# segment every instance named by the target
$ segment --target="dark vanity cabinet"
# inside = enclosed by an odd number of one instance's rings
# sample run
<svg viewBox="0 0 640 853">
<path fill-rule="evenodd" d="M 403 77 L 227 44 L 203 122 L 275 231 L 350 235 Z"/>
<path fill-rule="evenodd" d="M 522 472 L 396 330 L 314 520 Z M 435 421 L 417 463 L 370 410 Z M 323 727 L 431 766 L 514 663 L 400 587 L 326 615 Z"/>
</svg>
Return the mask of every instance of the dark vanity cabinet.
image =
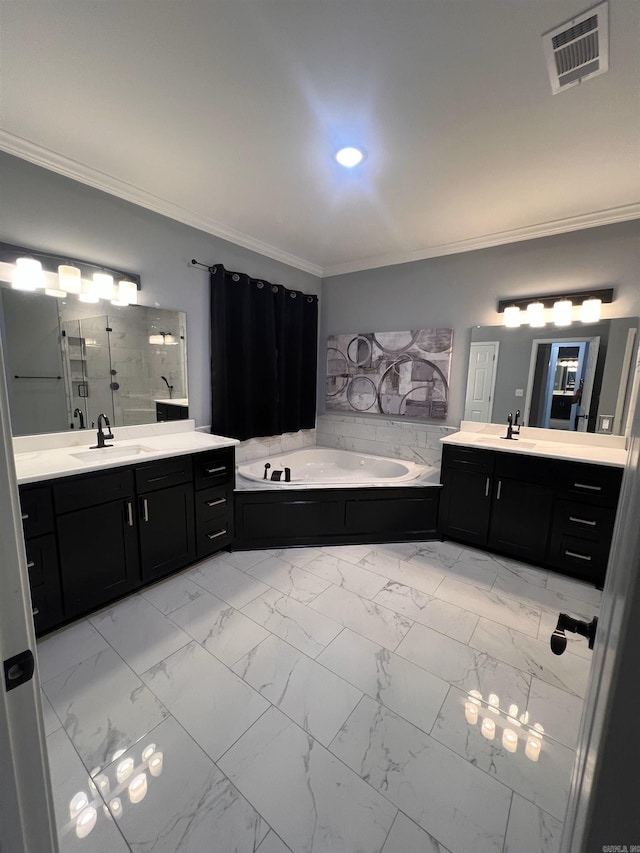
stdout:
<svg viewBox="0 0 640 853">
<path fill-rule="evenodd" d="M 196 553 L 195 542 L 193 480 L 193 464 L 191 456 L 180 456 L 149 463 L 134 468 L 137 494 L 141 576 L 143 582 L 156 580 L 194 561 Z"/>
<path fill-rule="evenodd" d="M 53 482 L 53 490 L 62 592 L 65 618 L 72 618 L 127 593 L 139 585 L 140 567 L 133 472 L 125 467 L 102 473 L 94 473 Z"/>
<path fill-rule="evenodd" d="M 32 604 L 32 611 L 36 632 L 41 633 L 51 628 L 62 619 L 62 607 L 56 539 L 54 532 L 54 517 L 51 490 L 49 486 L 25 486 L 20 493 L 22 519 Z"/>
<path fill-rule="evenodd" d="M 443 451 L 440 528 L 442 537 L 481 547 L 558 571 L 603 586 L 622 475 L 620 468 L 445 444 Z"/>
<path fill-rule="evenodd" d="M 126 594 L 188 565 L 229 545 L 233 535 L 234 448 L 222 448 L 191 455 L 182 455 L 136 465 L 130 465 L 48 481 L 47 485 L 21 486 L 20 494 L 36 634 L 42 634 L 69 620 L 108 604 Z"/>
</svg>

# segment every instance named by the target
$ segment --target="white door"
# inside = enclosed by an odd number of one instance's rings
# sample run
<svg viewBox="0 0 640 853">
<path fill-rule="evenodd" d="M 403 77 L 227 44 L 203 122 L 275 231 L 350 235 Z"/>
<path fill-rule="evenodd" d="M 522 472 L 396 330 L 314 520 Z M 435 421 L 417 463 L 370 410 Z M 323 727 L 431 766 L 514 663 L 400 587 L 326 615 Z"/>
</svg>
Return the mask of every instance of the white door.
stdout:
<svg viewBox="0 0 640 853">
<path fill-rule="evenodd" d="M 29 674 L 29 658 L 34 665 L 36 649 L 21 518 L 16 481 L 2 350 L 0 341 L 0 659 L 2 663 L 0 674 L 0 849 L 9 853 L 58 853 L 49 776 L 37 665 L 31 677 L 23 681 Z"/>
<path fill-rule="evenodd" d="M 593 389 L 598 353 L 599 349 L 600 337 L 597 336 L 592 338 L 587 339 L 588 345 L 587 360 L 583 375 L 584 381 L 582 396 L 577 412 L 578 424 L 577 431 L 582 432 L 587 432 L 588 419 Z"/>
<path fill-rule="evenodd" d="M 493 408 L 499 341 L 471 343 L 464 413 L 465 420 L 487 423 L 491 422 Z"/>
</svg>

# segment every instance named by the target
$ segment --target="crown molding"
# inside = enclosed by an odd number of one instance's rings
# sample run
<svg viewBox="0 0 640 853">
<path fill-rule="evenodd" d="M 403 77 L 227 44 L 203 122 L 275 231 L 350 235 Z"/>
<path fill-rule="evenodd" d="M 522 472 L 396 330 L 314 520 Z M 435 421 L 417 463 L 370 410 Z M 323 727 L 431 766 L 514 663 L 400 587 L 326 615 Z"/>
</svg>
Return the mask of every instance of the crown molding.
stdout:
<svg viewBox="0 0 640 853">
<path fill-rule="evenodd" d="M 0 150 L 77 181 L 182 223 L 320 278 L 328 277 L 494 247 L 502 245 L 561 234 L 640 218 L 640 202 L 539 224 L 509 230 L 411 251 L 378 255 L 322 267 L 173 203 L 167 200 L 10 133 L 0 129 Z"/>
<path fill-rule="evenodd" d="M 0 129 L 0 150 L 64 176 L 192 227 L 320 278 L 323 269 L 317 265 L 201 215 L 126 182 L 45 148 L 8 132 Z"/>
<path fill-rule="evenodd" d="M 483 249 L 518 242 L 561 234 L 640 218 L 640 202 L 594 212 L 491 234 L 408 252 L 384 254 L 324 267 L 322 273 L 323 278 L 372 269 Z"/>
</svg>

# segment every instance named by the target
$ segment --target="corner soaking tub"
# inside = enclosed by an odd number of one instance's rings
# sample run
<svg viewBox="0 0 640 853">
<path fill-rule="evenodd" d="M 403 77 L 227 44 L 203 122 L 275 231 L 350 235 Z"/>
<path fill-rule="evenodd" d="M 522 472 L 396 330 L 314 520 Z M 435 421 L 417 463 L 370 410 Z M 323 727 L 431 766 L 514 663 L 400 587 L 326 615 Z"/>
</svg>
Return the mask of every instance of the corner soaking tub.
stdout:
<svg viewBox="0 0 640 853">
<path fill-rule="evenodd" d="M 349 451 L 322 447 L 313 447 L 280 454 L 276 456 L 254 460 L 237 466 L 239 477 L 265 486 L 287 488 L 335 486 L 356 487 L 363 486 L 389 486 L 408 483 L 428 477 L 433 468 L 403 460 L 397 460 Z M 290 471 L 290 480 L 285 481 L 285 468 Z M 274 473 L 280 472 L 280 479 L 271 479 Z"/>
<path fill-rule="evenodd" d="M 320 447 L 313 447 L 280 454 L 238 465 L 234 497 L 235 513 L 235 529 L 234 550 L 319 545 L 430 540 L 438 537 L 438 513 L 440 492 L 439 469 L 406 461 Z M 268 478 L 275 471 L 282 472 L 280 481 L 264 480 L 265 465 Z M 290 481 L 285 481 L 284 468 L 290 469 Z"/>
</svg>

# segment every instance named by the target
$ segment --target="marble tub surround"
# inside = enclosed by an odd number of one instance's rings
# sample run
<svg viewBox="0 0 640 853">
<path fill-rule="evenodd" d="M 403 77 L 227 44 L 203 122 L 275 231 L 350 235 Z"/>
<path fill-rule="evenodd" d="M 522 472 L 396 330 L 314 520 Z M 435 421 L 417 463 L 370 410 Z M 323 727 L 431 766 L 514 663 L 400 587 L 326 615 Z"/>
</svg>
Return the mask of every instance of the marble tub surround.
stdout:
<svg viewBox="0 0 640 853">
<path fill-rule="evenodd" d="M 114 447 L 103 450 L 91 448 L 96 444 L 97 429 L 89 429 L 39 435 L 14 437 L 13 441 L 17 480 L 19 485 L 131 464 L 237 445 L 237 439 L 203 433 L 195 429 L 195 420 L 184 420 L 126 427 L 112 427 L 114 437 L 106 442 Z M 127 450 L 140 449 L 135 455 L 127 455 Z M 83 459 L 78 459 L 73 454 L 81 454 Z"/>
<path fill-rule="evenodd" d="M 542 625 L 556 602 L 572 599 L 597 612 L 597 602 L 586 586 L 524 564 L 503 560 L 451 543 L 408 543 L 249 551 L 220 554 L 39 641 L 38 659 L 52 776 L 61 785 L 56 810 L 62 851 L 200 853 L 205 849 L 273 853 L 557 853 L 582 706 L 580 694 L 590 663 L 571 644 L 561 659 L 552 655 Z M 546 728 L 538 762 L 526 758 L 524 731 L 513 754 L 503 748 L 500 735 L 489 741 L 464 719 L 468 691 L 480 690 L 484 707 L 491 692 L 500 696 L 500 732 L 505 720 L 504 706 L 512 703 Z M 90 793 L 89 774 L 96 788 L 97 823 L 86 839 L 77 839 L 68 800 L 79 791 Z M 144 772 L 146 789 L 138 803 L 130 800 L 129 784 Z M 162 757 L 152 770 L 142 751 L 151 745 Z M 123 779 L 123 762 L 134 764 L 131 775 Z M 511 622 L 514 613 L 524 613 L 520 628 Z"/>
<path fill-rule="evenodd" d="M 440 439 L 456 432 L 457 428 L 406 419 L 395 419 L 384 416 L 372 417 L 353 415 L 326 414 L 318 416 L 316 427 L 318 446 L 331 447 L 392 458 L 402 459 L 440 469 L 441 453 Z"/>
<path fill-rule="evenodd" d="M 250 439 L 239 442 L 236 448 L 236 462 L 241 463 L 260 458 L 309 447 L 316 445 L 316 429 L 310 429 L 280 435 Z"/>
<path fill-rule="evenodd" d="M 442 443 L 528 455 L 599 464 L 617 467 L 625 467 L 627 455 L 625 436 L 617 436 L 559 430 L 552 430 L 521 426 L 519 435 L 510 440 L 505 440 L 507 425 L 477 423 L 470 421 L 462 421 L 458 432 L 441 438 Z"/>
</svg>

